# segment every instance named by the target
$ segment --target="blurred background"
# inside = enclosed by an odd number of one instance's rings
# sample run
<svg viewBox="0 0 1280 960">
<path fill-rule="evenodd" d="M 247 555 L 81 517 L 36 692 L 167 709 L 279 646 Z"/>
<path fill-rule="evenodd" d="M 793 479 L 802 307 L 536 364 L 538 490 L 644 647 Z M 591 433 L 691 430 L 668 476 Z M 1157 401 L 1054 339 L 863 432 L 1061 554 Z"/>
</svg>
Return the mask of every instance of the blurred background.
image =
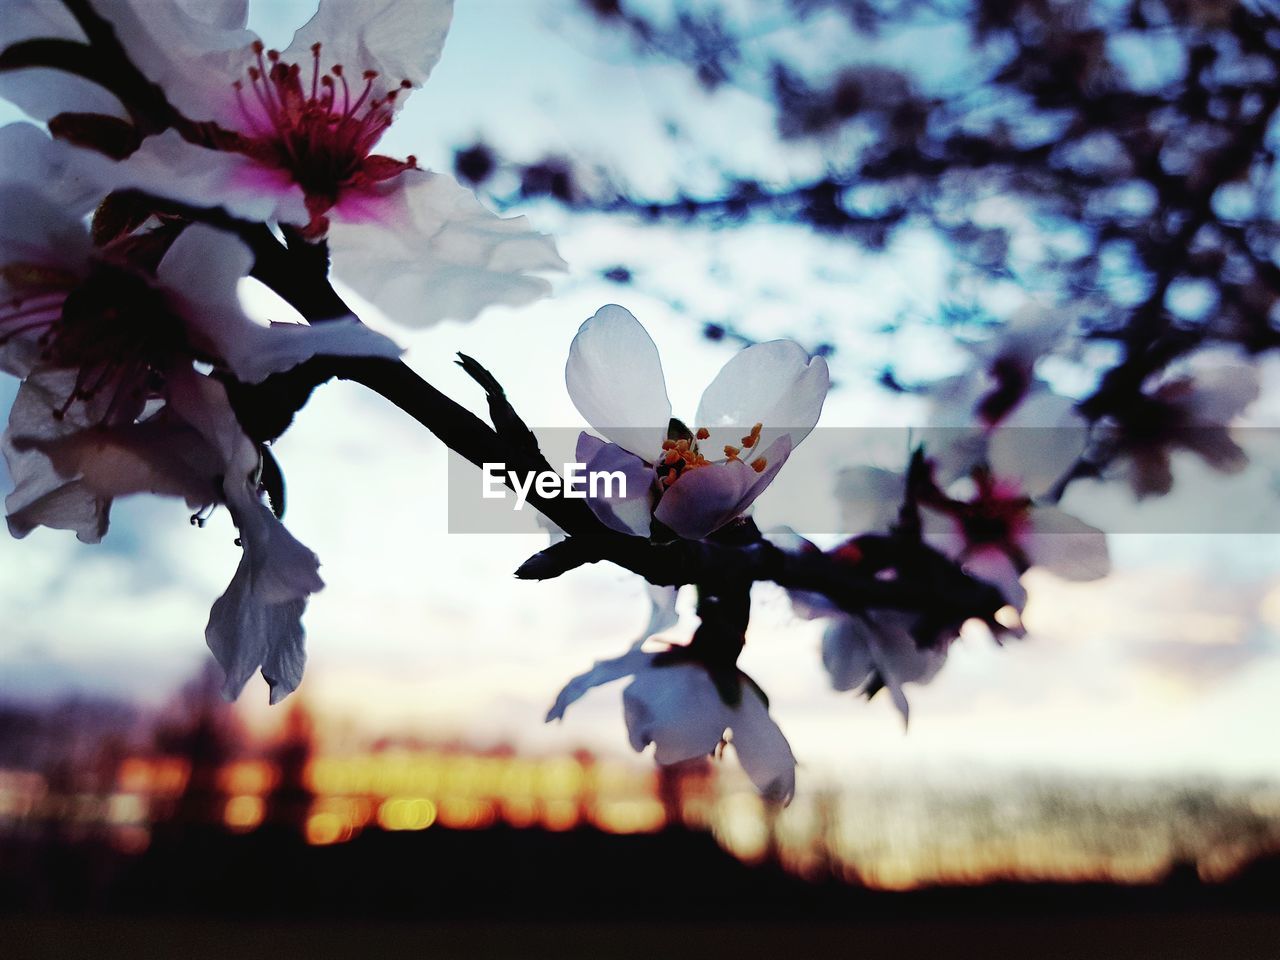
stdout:
<svg viewBox="0 0 1280 960">
<path fill-rule="evenodd" d="M 67 534 L 0 541 L 0 901 L 31 917 L 19 941 L 33 956 L 103 939 L 129 950 L 129 926 L 103 917 L 200 917 L 203 944 L 235 943 L 236 956 L 286 940 L 315 954 L 343 948 L 342 916 L 478 925 L 655 919 L 697 924 L 688 939 L 626 941 L 579 925 L 577 940 L 527 938 L 524 952 L 763 948 L 762 943 L 853 944 L 842 924 L 869 931 L 862 953 L 935 949 L 980 929 L 993 951 L 1014 935 L 1073 927 L 1088 954 L 1043 936 L 1038 956 L 1275 956 L 1280 757 L 1280 554 L 1272 534 L 1129 533 L 1110 536 L 1115 572 L 1102 582 L 1072 585 L 1034 571 L 1027 578 L 1026 639 L 997 647 L 983 629 L 965 632 L 931 685 L 910 688 L 911 730 L 883 694 L 869 702 L 830 690 L 819 656 L 821 625 L 796 620 L 782 592 L 760 585 L 742 665 L 770 694 L 771 709 L 800 760 L 796 801 L 771 810 L 752 791 L 732 759 L 659 770 L 627 746 L 618 685 L 592 691 L 560 723 L 541 723 L 561 684 L 597 659 L 616 656 L 641 632 L 649 600 L 641 581 L 608 566 L 585 568 L 543 585 L 518 582 L 510 574 L 546 539 L 448 532 L 446 451 L 405 416 L 351 383 L 323 386 L 276 449 L 290 485 L 289 529 L 320 555 L 327 587 L 309 606 L 307 674 L 301 690 L 270 709 L 259 679 L 234 706 L 219 701 L 211 660 L 201 638 L 209 608 L 237 563 L 234 529 L 224 512 L 198 530 L 178 502 L 130 501 L 117 504 L 102 545 L 82 546 Z M 1127 331 L 1159 314 L 1189 348 L 1256 357 L 1265 384 L 1247 422 L 1274 425 L 1279 397 L 1275 113 L 1280 20 L 1268 4 L 1202 0 L 460 0 L 441 64 L 409 100 L 381 150 L 453 173 L 497 208 L 555 235 L 570 267 L 554 298 L 406 333 L 365 310 L 434 385 L 481 413 L 484 399 L 452 358 L 468 352 L 494 373 L 535 428 L 582 424 L 563 387 L 563 362 L 577 325 L 608 301 L 624 303 L 648 327 L 662 352 L 674 409 L 690 413 L 719 366 L 745 343 L 792 336 L 830 362 L 835 385 L 823 427 L 923 425 L 929 384 L 960 372 L 1030 295 L 1081 316 L 1079 341 L 1037 370 L 1057 391 L 1085 398 L 1118 355 Z M 1174 492 L 1156 505 L 1120 501 L 1097 486 L 1069 492 L 1072 510 L 1099 523 L 1116 511 L 1179 511 L 1179 501 L 1276 497 L 1275 473 L 1262 462 L 1231 478 L 1176 459 Z M 314 3 L 257 0 L 250 20 L 269 45 L 283 46 Z M 741 915 L 776 925 L 752 948 L 730 922 Z M 757 507 L 761 527 L 787 521 L 788 503 L 767 494 Z M 190 944 L 189 928 L 155 921 L 149 942 Z M 263 290 L 245 287 L 246 303 L 265 317 L 282 309 Z M 504 953 L 501 941 L 465 937 L 448 950 Z M 683 640 L 693 629 L 692 597 L 668 637 Z"/>
</svg>

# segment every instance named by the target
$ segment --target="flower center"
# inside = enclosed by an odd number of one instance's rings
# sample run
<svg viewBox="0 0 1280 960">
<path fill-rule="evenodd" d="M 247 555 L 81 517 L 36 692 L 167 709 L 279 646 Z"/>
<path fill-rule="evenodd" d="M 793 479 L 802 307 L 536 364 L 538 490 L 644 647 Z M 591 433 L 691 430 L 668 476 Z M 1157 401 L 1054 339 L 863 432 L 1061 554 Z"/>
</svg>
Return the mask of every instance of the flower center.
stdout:
<svg viewBox="0 0 1280 960">
<path fill-rule="evenodd" d="M 709 439 L 710 431 L 705 427 L 700 427 L 695 431 L 693 439 L 665 440 L 662 445 L 662 452 L 655 464 L 663 489 L 669 488 L 688 470 L 709 466 L 713 463 L 699 451 L 698 442 Z M 746 459 L 741 456 L 744 449 L 750 449 L 758 446 L 763 424 L 756 423 L 749 434 L 741 439 L 741 448 L 726 444 L 724 448 L 725 462 Z M 759 474 L 767 467 L 767 460 L 762 456 L 750 461 L 751 468 Z"/>
<path fill-rule="evenodd" d="M 305 82 L 300 64 L 282 62 L 280 53 L 255 42 L 252 49 L 257 62 L 247 68 L 248 83 L 239 79 L 232 84 L 248 129 L 240 135 L 232 135 L 231 147 L 288 172 L 305 193 L 312 218 L 309 231 L 323 234 L 322 214 L 336 203 L 343 188 L 381 181 L 417 165 L 413 155 L 402 161 L 370 154 L 374 146 L 393 119 L 395 101 L 402 90 L 413 86 L 407 79 L 381 96 L 374 95 L 378 72 L 364 71 L 362 88 L 354 91 L 340 63 L 322 72 L 319 43 L 313 44 L 310 76 Z"/>
<path fill-rule="evenodd" d="M 76 382 L 61 408 L 53 412 L 60 419 L 76 401 L 89 401 L 106 392 L 111 395 L 103 419 L 110 420 L 123 403 L 142 399 L 159 374 L 187 349 L 182 327 L 165 304 L 162 294 L 141 277 L 100 263 L 93 267 L 89 278 L 55 302 L 50 294 L 38 298 L 52 314 L 46 321 L 37 341 L 42 347 L 41 361 L 55 367 L 77 370 Z"/>
<path fill-rule="evenodd" d="M 953 513 L 962 530 L 966 540 L 972 546 L 995 546 L 1007 549 L 1016 549 L 1019 540 L 1027 525 L 1031 501 L 1018 490 L 983 472 L 974 476 L 978 489 L 977 495 L 968 502 L 953 502 Z"/>
</svg>

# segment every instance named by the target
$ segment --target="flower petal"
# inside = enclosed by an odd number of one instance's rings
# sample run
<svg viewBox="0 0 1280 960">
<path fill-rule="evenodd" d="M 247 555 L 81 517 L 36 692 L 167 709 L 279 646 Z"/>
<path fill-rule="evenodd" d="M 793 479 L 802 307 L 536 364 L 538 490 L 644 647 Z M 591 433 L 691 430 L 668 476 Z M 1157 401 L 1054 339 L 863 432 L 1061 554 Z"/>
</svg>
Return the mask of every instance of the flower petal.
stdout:
<svg viewBox="0 0 1280 960">
<path fill-rule="evenodd" d="M 222 463 L 200 434 L 186 424 L 170 419 L 157 417 L 147 421 L 115 427 L 93 427 L 50 440 L 35 440 L 15 435 L 11 440 L 18 450 L 35 449 L 47 456 L 57 474 L 65 479 L 78 481 L 81 488 L 107 503 L 118 497 L 142 493 L 180 497 L 193 507 L 205 506 L 216 501 L 219 495 L 216 479 L 222 475 Z"/>
<path fill-rule="evenodd" d="M 707 466 L 686 471 L 662 496 L 654 513 L 655 518 L 685 539 L 701 539 L 745 512 L 774 478 L 790 454 L 790 438 L 784 434 L 770 447 L 761 454 L 768 464 L 759 474 L 743 460 L 717 461 Z"/>
<path fill-rule="evenodd" d="M 74 530 L 81 542 L 96 543 L 106 534 L 111 500 L 90 489 L 79 478 L 62 476 L 39 446 L 77 433 L 102 421 L 108 401 L 102 394 L 89 401 L 78 401 L 66 407 L 66 401 L 75 387 L 78 372 L 74 370 L 47 369 L 34 371 L 19 388 L 10 412 L 9 425 L 3 439 L 4 456 L 15 487 L 5 500 L 9 530 L 14 537 L 23 538 L 37 526 Z M 67 408 L 60 418 L 54 414 Z"/>
<path fill-rule="evenodd" d="M 224 465 L 223 496 L 239 532 L 244 552 L 228 590 L 214 603 L 206 630 L 206 643 L 226 672 L 224 695 L 234 699 L 258 667 L 271 687 L 271 702 L 276 703 L 297 687 L 305 659 L 301 618 L 309 595 L 323 588 L 316 555 L 294 538 L 260 499 L 257 492 L 257 448 L 241 431 L 221 382 L 186 369 L 170 374 L 171 407 L 217 451 Z"/>
<path fill-rule="evenodd" d="M 90 238 L 82 222 L 76 215 L 54 199 L 47 197 L 24 184 L 0 186 L 0 267 L 36 267 L 70 279 L 81 277 L 87 272 L 88 259 L 92 249 Z M 20 297 L 23 291 L 13 290 L 13 296 Z M 0 278 L 0 284 L 7 288 L 8 284 Z"/>
<path fill-rule="evenodd" d="M 900 472 L 865 466 L 844 468 L 838 474 L 836 484 L 836 497 L 840 504 L 842 529 L 846 533 L 886 532 L 897 519 L 905 494 L 905 477 Z"/>
<path fill-rule="evenodd" d="M 736 509 L 757 479 L 757 474 L 743 461 L 720 461 L 701 468 L 686 471 L 676 482 L 664 492 L 653 516 L 683 538 L 695 540 L 702 539 L 737 516 Z"/>
<path fill-rule="evenodd" d="M 277 703 L 295 689 L 301 677 L 305 656 L 303 649 L 304 632 L 300 620 L 310 594 L 324 587 L 317 573 L 319 562 L 316 555 L 296 540 L 264 505 L 241 495 L 227 503 L 239 530 L 244 550 L 239 566 L 226 592 L 214 603 L 206 630 L 206 642 L 226 673 L 224 693 L 230 700 L 237 697 L 254 671 L 260 668 L 271 689 L 271 703 Z"/>
<path fill-rule="evenodd" d="M 220 1 L 212 6 L 188 0 L 114 0 L 96 5 L 97 12 L 110 22 L 131 60 L 147 78 L 161 87 L 170 103 L 192 121 L 213 121 L 228 129 L 239 130 L 245 124 L 233 84 L 247 78 L 246 71 L 255 61 L 250 47 L 258 36 L 245 28 L 237 4 Z"/>
<path fill-rule="evenodd" d="M 244 383 L 259 383 L 271 374 L 283 372 L 317 355 L 399 357 L 403 351 L 394 342 L 351 317 L 314 324 L 274 323 L 267 327 L 254 322 L 243 312 L 238 295 L 238 283 L 249 273 L 253 258 L 248 246 L 232 235 L 200 224 L 188 227 L 172 245 L 157 269 L 157 276 L 179 308 L 194 341 L 225 361 L 231 372 Z"/>
<path fill-rule="evenodd" d="M 191 16 L 203 23 L 226 30 L 242 30 L 247 26 L 249 0 L 177 0 L 180 7 Z"/>
<path fill-rule="evenodd" d="M 285 170 L 265 165 L 241 153 L 208 149 L 188 142 L 172 129 L 145 139 L 139 149 L 122 161 L 115 161 L 91 151 L 77 150 L 79 168 L 91 178 L 113 189 L 133 189 L 200 208 L 222 207 L 229 213 L 244 220 L 304 224 L 310 220 L 302 190 Z"/>
<path fill-rule="evenodd" d="M 820 357 L 811 358 L 795 341 L 776 340 L 753 345 L 739 352 L 727 362 L 704 392 L 698 407 L 694 427 L 706 427 L 712 432 L 707 444 L 717 451 L 727 444 L 738 446 L 756 422 L 764 427 L 756 449 L 764 449 L 784 434 L 789 434 L 793 448 L 806 437 L 818 420 L 829 386 L 829 374 L 826 361 Z"/>
<path fill-rule="evenodd" d="M 590 458 L 582 458 L 594 444 L 582 442 L 584 438 L 594 441 L 593 437 L 585 433 L 580 436 L 578 454 L 579 462 L 585 462 L 588 476 L 603 474 L 621 474 L 625 496 L 593 496 L 589 485 L 587 501 L 592 510 L 605 525 L 618 532 L 639 536 L 649 536 L 651 525 L 654 473 L 652 468 L 637 457 L 616 444 L 610 443 L 602 444 Z M 601 484 L 595 488 L 600 494 L 609 491 L 609 486 Z"/>
<path fill-rule="evenodd" d="M 661 586 L 645 583 L 651 605 L 650 617 L 641 639 L 643 640 L 674 627 L 679 621 L 676 605 L 679 591 L 677 587 L 669 586 Z"/>
<path fill-rule="evenodd" d="M 57 114 L 69 111 L 98 113 L 127 118 L 128 114 L 118 100 L 101 86 L 86 79 L 59 70 L 45 69 L 25 69 L 0 72 L 0 96 L 16 105 L 35 120 L 46 121 Z M 4 14 L 0 19 L 0 50 L 24 40 L 47 38 L 84 42 L 85 36 L 64 3 L 59 0 L 6 0 Z"/>
<path fill-rule="evenodd" d="M 649 663 L 653 655 L 640 651 L 643 638 L 638 641 L 624 654 L 612 659 L 596 661 L 591 669 L 571 679 L 560 692 L 545 718 L 545 722 L 562 719 L 566 710 L 590 690 L 633 674 L 642 669 Z"/>
<path fill-rule="evenodd" d="M 631 744 L 638 753 L 651 743 L 655 744 L 655 760 L 665 765 L 711 754 L 721 741 L 729 723 L 728 710 L 721 701 L 711 678 L 702 666 L 692 663 L 680 663 L 659 667 L 650 665 L 638 671 L 635 678 L 623 693 L 624 714 Z"/>
<path fill-rule="evenodd" d="M 1111 567 L 1106 537 L 1102 531 L 1054 507 L 1035 507 L 1030 513 L 1031 531 L 1027 537 L 1026 549 L 1031 562 L 1052 572 L 1065 579 L 1075 581 L 1091 581 L 1107 576 Z"/>
<path fill-rule="evenodd" d="M 1257 370 L 1248 364 L 1238 363 L 1221 363 L 1210 366 L 1206 364 L 1195 371 L 1192 381 L 1192 388 L 1185 403 L 1194 422 L 1227 425 L 1259 397 L 1261 389 Z"/>
<path fill-rule="evenodd" d="M 60 209 L 59 221 L 78 221 L 95 208 L 105 191 L 81 169 L 77 161 L 80 152 L 61 141 L 55 140 L 44 130 L 30 123 L 20 122 L 0 127 L 0 185 L 6 190 L 21 185 L 26 186 Z M 16 209 L 5 209 L 4 221 L 22 212 Z M 18 232 L 14 227 L 6 223 L 7 232 Z M 82 224 L 79 231 L 88 238 Z"/>
<path fill-rule="evenodd" d="M 574 405 L 591 426 L 618 445 L 648 462 L 653 462 L 660 452 L 671 418 L 671 409 L 658 350 L 648 333 L 629 311 L 619 305 L 606 305 L 582 324 L 572 342 L 566 368 L 566 385 Z"/>
<path fill-rule="evenodd" d="M 729 717 L 733 747 L 743 768 L 761 794 L 771 801 L 787 805 L 795 793 L 795 773 L 796 761 L 788 742 L 752 683 L 743 683 L 742 701 L 739 706 L 729 711 Z"/>
<path fill-rule="evenodd" d="M 864 619 L 837 612 L 825 630 L 822 643 L 822 661 L 834 690 L 843 692 L 860 688 L 869 680 L 874 669 L 870 639 L 871 627 Z"/>
<path fill-rule="evenodd" d="M 340 63 L 349 76 L 358 77 L 370 70 L 378 74 L 371 95 L 381 97 L 407 79 L 416 88 L 424 83 L 440 57 L 453 14 L 453 0 L 320 0 L 318 10 L 309 21 L 297 30 L 290 45 L 281 58 L 284 62 L 310 63 L 312 44 L 321 43 L 322 69 Z"/>
<path fill-rule="evenodd" d="M 990 437 L 988 448 L 989 465 L 998 478 L 1018 481 L 1024 491 L 1033 498 L 1047 493 L 1075 463 L 1084 451 L 1088 436 L 1088 423 L 1076 412 L 1073 400 L 1047 392 L 1039 392 L 1025 399 Z"/>
<path fill-rule="evenodd" d="M 911 630 L 916 618 L 896 611 L 875 611 L 869 614 L 870 633 L 869 640 L 877 670 L 905 723 L 909 721 L 909 707 L 904 688 L 905 683 L 927 684 L 935 677 L 945 663 L 948 646 L 944 641 L 928 649 L 919 647 Z"/>
<path fill-rule="evenodd" d="M 521 306 L 549 294 L 551 284 L 529 272 L 562 270 L 565 266 L 549 237 L 531 230 L 525 217 L 499 218 L 481 205 L 474 195 L 447 176 L 411 169 L 364 192 L 352 191 L 333 210 L 328 239 L 335 275 L 395 321 L 410 327 L 424 327 L 445 319 L 470 320 L 490 305 Z"/>
</svg>

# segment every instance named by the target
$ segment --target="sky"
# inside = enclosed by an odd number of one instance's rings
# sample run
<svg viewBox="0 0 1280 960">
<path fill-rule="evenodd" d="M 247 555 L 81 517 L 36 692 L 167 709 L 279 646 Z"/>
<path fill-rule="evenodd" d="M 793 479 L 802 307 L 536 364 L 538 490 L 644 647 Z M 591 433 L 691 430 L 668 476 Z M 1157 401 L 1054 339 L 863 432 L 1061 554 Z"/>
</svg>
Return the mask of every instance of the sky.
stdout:
<svg viewBox="0 0 1280 960">
<path fill-rule="evenodd" d="M 997 647 L 982 630 L 966 631 L 933 684 L 910 689 L 910 730 L 884 696 L 869 703 L 829 690 L 819 659 L 821 625 L 795 620 L 780 590 L 761 584 L 742 665 L 769 692 L 773 711 L 800 760 L 800 785 L 877 771 L 1065 770 L 1071 773 L 1275 778 L 1280 772 L 1270 732 L 1280 719 L 1280 554 L 1271 535 L 1124 534 L 1110 538 L 1116 572 L 1097 584 L 1067 584 L 1039 571 L 1028 575 L 1027 639 Z M 289 478 L 289 528 L 321 557 L 325 587 L 306 612 L 310 661 L 300 693 L 334 737 L 396 732 L 553 752 L 584 746 L 612 754 L 627 752 L 618 684 L 592 692 L 555 725 L 541 720 L 563 681 L 629 645 L 648 617 L 643 584 L 616 568 L 596 564 L 544 585 L 518 582 L 511 571 L 546 542 L 541 536 L 448 534 L 445 450 L 405 416 L 353 384 L 323 386 L 275 451 Z M 538 228 L 554 234 L 571 271 L 556 280 L 555 298 L 518 310 L 491 308 L 478 321 L 411 332 L 393 327 L 368 308 L 361 315 L 408 348 L 407 360 L 436 386 L 481 413 L 481 392 L 452 362 L 456 350 L 475 356 L 497 375 L 526 421 L 538 428 L 583 426 L 564 389 L 563 364 L 576 327 L 605 302 L 624 302 L 647 326 L 661 350 L 674 409 L 688 413 L 733 347 L 703 340 L 699 321 L 727 319 L 757 335 L 793 334 L 808 343 L 839 339 L 823 427 L 918 424 L 922 408 L 876 389 L 873 376 L 889 357 L 924 377 L 951 371 L 964 351 L 911 329 L 883 333 L 886 317 L 903 311 L 928 316 L 947 293 L 946 255 L 929 236 L 907 234 L 874 259 L 788 228 L 762 224 L 729 234 L 568 215 L 541 203 L 525 210 Z M 692 141 L 663 135 L 673 112 L 704 141 L 726 145 L 734 162 L 784 178 L 818 169 L 820 154 L 775 150 L 765 104 L 745 90 L 707 97 L 674 67 L 632 63 L 624 48 L 563 11 L 566 3 L 461 0 L 442 61 L 390 132 L 383 149 L 448 170 L 453 149 L 479 137 L 518 157 L 557 151 L 606 166 L 623 162 L 631 182 L 650 191 L 669 190 L 673 177 L 715 177 Z M 161 703 L 206 661 L 202 626 L 239 560 L 226 512 L 196 530 L 181 503 L 136 499 L 116 504 L 105 542 L 87 547 L 65 533 L 39 530 L 22 542 L 0 539 L 0 697 L 47 700 L 74 691 Z M 310 5 L 277 1 L 253 5 L 254 25 L 281 46 Z M 1272 477 L 1260 467 L 1216 491 L 1225 498 L 1264 496 Z M 266 727 L 276 722 L 260 679 L 241 698 L 246 717 Z M 599 278 L 611 261 L 637 265 L 637 286 L 620 287 Z M 1280 409 L 1274 382 L 1252 416 L 1269 424 Z M 762 525 L 786 520 L 786 506 L 766 497 L 758 507 Z M 676 641 L 693 630 L 691 598 L 685 596 Z M 246 290 L 247 303 L 270 315 L 268 299 Z M 0 408 L 7 407 L 17 384 L 0 382 Z M 1197 490 L 1195 465 L 1183 464 L 1187 489 Z M 716 280 L 727 269 L 742 275 L 740 284 Z"/>
</svg>

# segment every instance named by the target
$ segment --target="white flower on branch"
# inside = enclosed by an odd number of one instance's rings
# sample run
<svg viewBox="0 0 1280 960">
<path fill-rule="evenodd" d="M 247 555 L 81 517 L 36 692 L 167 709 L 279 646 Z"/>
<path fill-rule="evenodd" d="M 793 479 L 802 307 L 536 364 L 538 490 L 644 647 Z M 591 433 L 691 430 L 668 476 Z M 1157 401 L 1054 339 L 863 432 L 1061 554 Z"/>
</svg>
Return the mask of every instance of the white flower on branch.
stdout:
<svg viewBox="0 0 1280 960">
<path fill-rule="evenodd" d="M 1051 389 L 1036 373 L 1036 366 L 1061 340 L 1074 319 L 1069 310 L 1028 303 L 1015 312 L 991 338 L 970 345 L 972 362 L 963 373 L 940 381 L 929 390 L 932 409 L 931 422 L 939 426 L 963 428 L 975 424 L 987 429 L 995 428 L 1027 399 Z"/>
<path fill-rule="evenodd" d="M 561 719 L 566 709 L 593 688 L 627 677 L 633 678 L 623 692 L 624 715 L 631 745 L 639 753 L 653 743 L 657 763 L 667 765 L 713 754 L 728 737 L 743 768 L 758 790 L 770 799 L 785 803 L 791 799 L 795 786 L 795 758 L 781 730 L 769 715 L 767 704 L 755 684 L 739 672 L 732 680 L 738 687 L 738 703 L 727 705 L 706 667 L 691 659 L 673 657 L 681 648 L 658 652 L 642 651 L 640 641 L 621 657 L 597 662 L 592 669 L 572 679 L 560 693 L 546 720 Z"/>
<path fill-rule="evenodd" d="M 834 690 L 855 691 L 869 698 L 885 689 L 906 723 L 909 717 L 909 706 L 904 687 L 908 683 L 927 685 L 943 667 L 955 630 L 942 630 L 925 637 L 926 646 L 915 635 L 921 620 L 920 615 L 896 610 L 868 610 L 856 615 L 843 610 L 823 595 L 805 591 L 788 590 L 793 612 L 805 619 L 822 619 L 828 622 L 822 642 L 822 661 Z M 776 545 L 793 552 L 818 551 L 816 545 L 788 530 L 774 530 L 767 537 Z M 862 562 L 861 550 L 856 537 L 830 552 L 832 557 L 854 568 Z"/>
<path fill-rule="evenodd" d="M 57 175 L 59 147 L 25 124 L 0 128 L 0 155 L 22 160 L 0 178 L 0 356 L 5 370 L 23 378 L 2 443 L 15 488 L 6 501 L 10 531 L 20 538 L 37 526 L 74 530 L 83 541 L 97 542 L 106 532 L 112 499 L 138 493 L 178 496 L 200 512 L 225 503 L 239 529 L 245 555 L 227 593 L 215 604 L 206 639 L 227 672 L 227 694 L 236 695 L 260 665 L 277 700 L 297 685 L 303 664 L 301 614 L 308 595 L 321 587 L 315 556 L 288 534 L 259 496 L 262 454 L 240 427 L 219 379 L 196 372 L 195 363 L 206 363 L 252 383 L 318 355 L 398 357 L 399 347 L 350 318 L 317 325 L 257 325 L 240 310 L 236 289 L 250 267 L 250 253 L 239 239 L 200 224 L 186 227 L 176 237 L 162 230 L 95 248 L 82 221 L 84 185 L 58 175 L 40 184 L 29 174 L 30 163 L 45 163 Z"/>
<path fill-rule="evenodd" d="M 1106 576 L 1111 568 L 1105 533 L 1070 515 L 1044 499 L 1084 452 L 1086 433 L 1083 425 L 1048 427 L 1015 426 L 1007 424 L 990 436 L 984 465 L 974 469 L 970 477 L 933 496 L 921 498 L 921 516 L 926 541 L 961 564 L 970 574 L 997 585 L 1011 605 L 1021 612 L 1026 602 L 1026 593 L 1019 580 L 1029 567 L 1039 567 L 1070 581 L 1090 581 Z M 969 486 L 967 491 L 957 492 L 955 486 Z"/>
<path fill-rule="evenodd" d="M 1247 364 L 1201 354 L 1184 363 L 1181 370 L 1168 371 L 1142 393 L 1101 422 L 1091 455 L 1106 465 L 1105 475 L 1123 475 L 1137 498 L 1167 495 L 1173 487 L 1172 454 L 1180 449 L 1194 454 L 1218 472 L 1230 474 L 1239 472 L 1248 465 L 1248 456 L 1231 435 L 1230 425 L 1261 393 L 1257 369 Z"/>
<path fill-rule="evenodd" d="M 415 158 L 396 159 L 373 152 L 410 92 L 426 80 L 440 55 L 452 15 L 451 0 L 325 0 L 284 51 L 267 50 L 246 24 L 248 4 L 234 0 L 196 5 L 175 0 L 119 0 L 98 6 L 132 61 L 189 122 L 146 139 L 122 162 L 86 152 L 82 161 L 114 189 L 135 189 L 196 207 L 220 207 L 242 219 L 293 225 L 310 239 L 328 238 L 334 274 L 398 323 L 420 327 L 445 319 L 469 320 L 490 304 L 522 305 L 550 293 L 549 283 L 532 272 L 564 269 L 551 239 L 530 229 L 524 217 L 500 219 L 450 177 L 419 169 Z M 39 25 L 58 31 L 54 36 L 82 40 L 80 32 L 56 0 L 19 0 L 25 16 L 20 31 L 0 32 L 0 43 L 28 38 Z M 41 118 L 85 108 L 64 96 L 64 85 L 49 86 L 50 103 L 22 104 Z"/>
<path fill-rule="evenodd" d="M 588 501 L 602 521 L 617 531 L 648 537 L 654 520 L 682 537 L 699 540 L 747 511 L 817 421 L 830 383 L 825 360 L 811 357 L 795 342 L 780 340 L 753 345 L 729 360 L 702 396 L 695 419 L 696 430 L 679 437 L 672 434 L 671 407 L 657 348 L 641 324 L 625 308 L 609 304 L 584 323 L 573 340 L 566 368 L 567 390 L 580 413 L 608 441 L 583 433 L 576 454 L 589 473 L 621 471 L 626 477 L 625 496 L 592 496 Z"/>
</svg>

